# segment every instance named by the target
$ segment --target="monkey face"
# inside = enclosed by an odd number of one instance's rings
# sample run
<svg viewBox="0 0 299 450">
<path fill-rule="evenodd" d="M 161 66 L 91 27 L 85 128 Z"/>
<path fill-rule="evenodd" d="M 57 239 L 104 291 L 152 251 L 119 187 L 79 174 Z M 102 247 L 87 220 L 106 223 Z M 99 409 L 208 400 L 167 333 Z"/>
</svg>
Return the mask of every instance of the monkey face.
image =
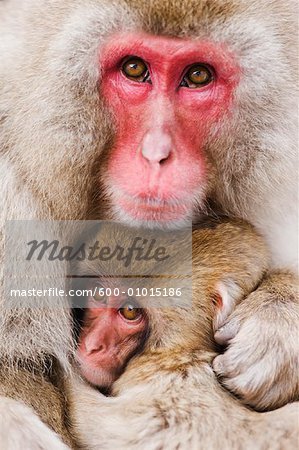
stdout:
<svg viewBox="0 0 299 450">
<path fill-rule="evenodd" d="M 82 329 L 80 335 L 76 357 L 79 365 L 81 374 L 92 384 L 104 389 L 108 389 L 111 385 L 122 373 L 129 359 L 141 349 L 148 326 L 148 321 L 145 313 L 133 299 L 108 296 L 103 296 L 96 293 L 93 297 L 89 297 L 87 301 L 87 308 L 84 315 Z"/>
<path fill-rule="evenodd" d="M 44 216 L 58 219 L 115 219 L 131 224 L 170 228 L 183 226 L 199 213 L 206 213 L 206 204 L 219 208 L 222 212 L 248 218 L 247 209 L 251 211 L 264 202 L 257 199 L 283 185 L 284 174 L 273 177 L 271 167 L 279 154 L 289 174 L 295 165 L 295 152 L 289 152 L 286 161 L 284 148 L 292 148 L 292 133 L 284 133 L 290 128 L 295 112 L 292 108 L 294 80 L 290 45 L 286 41 L 276 42 L 281 33 L 281 23 L 285 21 L 288 30 L 293 30 L 291 16 L 280 18 L 273 3 L 264 1 L 265 14 L 261 14 L 254 3 L 216 0 L 212 2 L 190 0 L 181 2 L 153 0 L 150 8 L 145 0 L 127 0 L 123 2 L 87 1 L 74 8 L 72 1 L 65 1 L 63 8 L 43 2 L 42 14 L 51 25 L 46 34 L 43 26 L 36 27 L 33 34 L 20 32 L 1 65 L 10 70 L 11 83 L 5 83 L 7 70 L 3 69 L 2 109 L 5 113 L 1 122 L 4 149 L 11 146 L 15 168 L 45 208 Z M 36 12 L 28 8 L 22 12 L 22 23 L 35 23 Z M 257 29 L 270 32 L 266 40 L 263 33 L 257 38 Z M 260 187 L 273 181 L 273 190 Z M 272 19 L 271 25 L 267 22 L 268 12 Z M 288 31 L 288 39 L 296 33 Z M 22 49 L 16 44 L 23 41 Z M 273 38 L 273 45 L 267 43 Z"/>
<path fill-rule="evenodd" d="M 212 178 L 212 171 L 207 169 L 208 163 L 205 148 L 210 131 L 228 111 L 232 100 L 233 91 L 238 79 L 238 67 L 229 51 L 223 47 L 206 41 L 198 42 L 188 39 L 179 39 L 153 36 L 145 34 L 116 35 L 108 41 L 101 56 L 101 64 L 103 72 L 101 92 L 115 119 L 115 141 L 109 156 L 108 169 L 105 184 L 111 194 L 112 208 L 120 220 L 137 224 L 159 224 L 163 226 L 175 226 L 193 218 L 194 208 L 203 202 Z"/>
</svg>

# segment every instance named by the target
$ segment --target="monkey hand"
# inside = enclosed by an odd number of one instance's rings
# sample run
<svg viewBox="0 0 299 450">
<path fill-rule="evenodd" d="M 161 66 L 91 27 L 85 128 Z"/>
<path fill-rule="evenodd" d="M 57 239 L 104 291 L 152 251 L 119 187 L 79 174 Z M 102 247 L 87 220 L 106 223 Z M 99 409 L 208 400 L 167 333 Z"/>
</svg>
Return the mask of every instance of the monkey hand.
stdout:
<svg viewBox="0 0 299 450">
<path fill-rule="evenodd" d="M 4 397 L 0 397 L 0 438 L 1 448 L 8 450 L 50 450 L 70 450 L 60 439 L 57 434 L 45 425 L 34 412 L 34 411 L 22 403 L 12 399 Z"/>
<path fill-rule="evenodd" d="M 238 306 L 221 327 L 215 332 L 215 339 L 219 344 L 227 346 L 226 351 L 214 359 L 213 366 L 215 373 L 219 376 L 222 383 L 226 388 L 240 397 L 245 403 L 258 410 L 274 409 L 297 399 L 299 395 L 299 317 L 298 284 L 292 275 L 276 273 L 268 277 L 262 285 Z"/>
</svg>

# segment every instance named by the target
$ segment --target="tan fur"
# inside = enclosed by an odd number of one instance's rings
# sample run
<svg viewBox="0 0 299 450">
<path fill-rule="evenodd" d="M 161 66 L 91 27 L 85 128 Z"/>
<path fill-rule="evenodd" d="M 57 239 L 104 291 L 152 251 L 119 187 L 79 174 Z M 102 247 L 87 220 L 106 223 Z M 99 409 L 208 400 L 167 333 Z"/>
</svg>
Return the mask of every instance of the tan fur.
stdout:
<svg viewBox="0 0 299 450">
<path fill-rule="evenodd" d="M 0 424 L 1 448 L 6 449 L 19 450 L 23 449 L 38 450 L 70 450 L 62 441 L 58 435 L 43 423 L 34 411 L 23 403 L 7 397 L 0 397 Z"/>
<path fill-rule="evenodd" d="M 69 426 L 69 420 L 67 416 L 68 406 L 68 402 L 66 396 L 66 390 L 64 380 L 64 376 L 62 372 L 59 368 L 51 367 L 48 375 L 45 369 L 45 374 L 40 374 L 40 368 L 28 367 L 20 368 L 14 374 L 7 377 L 7 370 L 1 370 L 0 375 L 0 395 L 24 401 L 38 414 L 42 421 L 55 431 L 58 435 L 62 436 L 65 443 L 71 446 L 73 445 L 73 440 L 68 430 Z"/>
<path fill-rule="evenodd" d="M 240 288 L 237 300 L 241 300 L 259 283 L 267 267 L 267 255 L 261 239 L 246 225 L 224 223 L 211 228 L 203 228 L 193 232 L 193 307 L 183 306 L 160 310 L 149 310 L 150 326 L 154 332 L 149 337 L 142 354 L 132 359 L 124 373 L 113 385 L 111 397 L 105 397 L 79 380 L 75 381 L 71 387 L 73 426 L 82 447 L 91 450 L 100 448 L 108 450 L 117 448 L 135 450 L 147 449 L 154 450 L 247 449 L 296 449 L 298 441 L 298 422 L 299 404 L 290 405 L 276 412 L 261 414 L 245 408 L 227 392 L 222 389 L 211 367 L 216 348 L 212 336 L 212 323 L 218 311 L 212 301 L 218 283 L 230 281 L 227 290 L 235 295 L 235 285 Z M 100 262 L 93 262 L 93 272 L 101 273 Z M 85 266 L 85 273 L 90 275 L 90 264 Z M 150 307 L 151 298 L 143 302 Z"/>
<path fill-rule="evenodd" d="M 243 399 L 249 404 L 260 410 L 273 409 L 283 405 L 292 399 L 299 400 L 298 353 L 298 324 L 299 318 L 298 287 L 290 273 L 273 273 L 267 277 L 261 287 L 238 306 L 222 329 L 222 335 L 226 334 L 226 327 L 230 333 L 229 342 L 229 350 L 215 360 L 213 365 L 214 369 L 222 378 L 223 385 Z M 267 337 L 266 342 L 262 331 L 267 328 Z M 274 363 L 273 359 L 275 349 L 276 354 Z M 247 336 L 251 336 L 250 343 Z M 285 293 L 289 293 L 286 299 Z"/>
<path fill-rule="evenodd" d="M 0 5 L 0 178 L 1 204 L 0 222 L 1 234 L 7 219 L 78 219 L 101 218 L 104 204 L 107 218 L 110 212 L 110 199 L 103 186 L 98 185 L 103 155 L 107 155 L 113 134 L 113 121 L 99 99 L 100 69 L 97 65 L 101 45 L 114 31 L 143 29 L 149 32 L 208 39 L 226 44 L 237 56 L 242 72 L 242 80 L 235 94 L 234 108 L 218 129 L 213 130 L 205 148 L 207 164 L 214 169 L 207 197 L 198 200 L 195 206 L 195 216 L 205 214 L 210 207 L 215 214 L 219 211 L 248 220 L 260 230 L 270 247 L 273 267 L 294 272 L 297 267 L 297 129 L 297 107 L 294 92 L 297 81 L 296 47 L 297 5 L 293 0 L 200 0 L 154 0 L 149 3 L 142 0 L 115 1 L 101 0 L 3 0 Z M 49 356 L 59 361 L 64 368 L 68 367 L 68 356 L 72 349 L 69 310 L 55 310 L 10 310 L 3 307 L 4 298 L 1 292 L 0 337 L 0 357 L 8 367 L 18 366 L 17 361 L 40 362 L 41 373 Z M 290 291 L 285 281 L 291 276 L 282 274 L 268 278 L 277 286 L 261 287 L 250 300 L 255 304 L 262 303 L 269 288 L 273 299 L 270 309 L 275 319 L 275 328 L 280 330 L 275 344 L 272 348 L 271 369 L 279 374 L 298 373 L 298 343 L 286 344 L 290 338 L 287 323 L 296 329 L 298 312 L 297 278 L 291 282 L 295 290 L 285 308 L 277 309 L 276 296 L 289 300 Z M 286 390 L 275 391 L 275 376 L 272 383 L 259 372 L 252 385 L 257 395 L 250 394 L 248 400 L 254 407 L 273 407 L 293 398 L 297 384 L 294 374 L 281 384 Z M 268 347 L 272 339 L 271 324 L 267 322 L 260 332 L 260 340 Z M 235 362 L 243 365 L 244 346 L 240 337 L 241 352 Z M 247 386 L 233 383 L 232 388 L 246 394 Z M 269 396 L 265 397 L 264 387 L 271 388 Z M 247 339 L 253 342 L 256 331 Z M 237 335 L 231 348 L 239 343 Z M 0 254 L 4 251 L 1 237 Z M 225 383 L 227 371 L 223 370 Z"/>
</svg>

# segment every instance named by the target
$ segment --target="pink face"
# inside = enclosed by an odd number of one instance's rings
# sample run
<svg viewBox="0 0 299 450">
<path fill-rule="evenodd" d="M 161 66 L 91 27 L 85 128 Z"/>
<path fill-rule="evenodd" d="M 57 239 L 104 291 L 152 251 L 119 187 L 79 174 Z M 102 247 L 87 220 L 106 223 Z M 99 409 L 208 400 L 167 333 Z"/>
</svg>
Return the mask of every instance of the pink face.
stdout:
<svg viewBox="0 0 299 450">
<path fill-rule="evenodd" d="M 116 135 L 108 166 L 107 184 L 110 189 L 116 215 L 122 221 L 142 223 L 178 224 L 192 218 L 195 205 L 203 199 L 206 191 L 209 176 L 204 149 L 211 127 L 228 113 L 232 103 L 234 90 L 239 78 L 239 69 L 232 55 L 223 45 L 200 41 L 134 34 L 116 35 L 107 42 L 101 57 L 101 64 L 103 77 L 101 90 L 108 107 L 114 114 Z"/>
<path fill-rule="evenodd" d="M 93 298 L 88 298 L 87 309 L 85 313 L 83 326 L 80 334 L 78 347 L 76 357 L 80 367 L 80 371 L 87 381 L 94 385 L 101 387 L 109 387 L 122 373 L 128 360 L 135 354 L 142 344 L 148 326 L 147 319 L 143 311 L 136 306 L 132 301 L 113 297 L 104 298 L 100 297 L 95 299 Z"/>
</svg>

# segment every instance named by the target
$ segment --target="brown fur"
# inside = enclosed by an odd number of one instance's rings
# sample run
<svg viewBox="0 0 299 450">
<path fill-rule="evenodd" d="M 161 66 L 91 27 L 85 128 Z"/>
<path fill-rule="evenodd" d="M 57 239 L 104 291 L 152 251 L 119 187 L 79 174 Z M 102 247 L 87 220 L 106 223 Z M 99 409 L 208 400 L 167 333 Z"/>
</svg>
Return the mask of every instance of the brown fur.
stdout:
<svg viewBox="0 0 299 450">
<path fill-rule="evenodd" d="M 64 381 L 64 375 L 60 368 L 53 366 L 49 371 L 44 374 L 39 373 L 41 368 L 37 367 L 37 371 L 32 367 L 20 368 L 11 376 L 7 377 L 7 371 L 3 370 L 0 373 L 0 395 L 23 401 L 37 413 L 43 422 L 64 439 L 62 440 L 72 448 L 74 444 L 73 438 L 69 432 L 69 420 L 67 416 L 68 406 L 68 401 L 66 397 L 66 387 Z"/>
<path fill-rule="evenodd" d="M 296 385 L 298 343 L 287 344 L 290 338 L 288 324 L 296 330 L 298 313 L 297 278 L 293 275 L 291 298 L 284 309 L 277 309 L 276 296 L 289 300 L 288 273 L 294 273 L 297 261 L 296 199 L 297 195 L 297 106 L 294 91 L 297 81 L 296 45 L 297 5 L 293 0 L 268 0 L 160 1 L 52 0 L 7 0 L 0 3 L 0 139 L 1 205 L 0 224 L 2 237 L 5 221 L 11 219 L 78 219 L 103 218 L 103 196 L 107 218 L 110 212 L 109 197 L 98 181 L 106 176 L 97 173 L 113 137 L 113 120 L 99 97 L 100 70 L 97 66 L 98 54 L 103 43 L 114 31 L 143 29 L 156 33 L 209 39 L 226 44 L 237 56 L 242 72 L 242 82 L 235 93 L 234 109 L 221 125 L 221 133 L 213 129 L 205 148 L 205 158 L 213 176 L 199 216 L 212 206 L 212 214 L 219 212 L 249 220 L 261 231 L 271 249 L 272 265 L 282 273 L 268 279 L 276 283 L 256 291 L 249 300 L 255 304 L 263 303 L 265 297 L 274 299 L 271 309 L 279 336 L 271 350 L 272 370 L 292 377 L 285 380 L 277 392 L 275 380 L 261 379 L 264 372 L 260 370 L 253 386 L 258 395 L 248 398 L 252 406 L 273 407 L 293 398 Z M 10 310 L 1 304 L 6 300 L 1 292 L 0 337 L 0 359 L 8 363 L 7 377 L 12 377 L 19 360 L 26 363 L 39 362 L 41 374 L 49 357 L 59 361 L 63 368 L 68 367 L 72 344 L 70 315 L 67 309 L 42 311 L 38 316 L 37 309 Z M 260 331 L 261 343 L 268 345 L 272 324 L 267 322 Z M 243 364 L 244 342 L 235 361 Z M 273 393 L 267 400 L 263 397 L 265 385 Z M 244 390 L 239 382 L 231 388 Z M 0 253 L 5 252 L 1 236 Z M 228 370 L 222 367 L 224 380 Z M 254 340 L 255 332 L 247 339 Z M 238 345 L 237 337 L 231 346 Z M 53 281 L 58 274 L 52 274 Z"/>
<path fill-rule="evenodd" d="M 212 361 L 216 353 L 212 324 L 218 311 L 212 301 L 218 283 L 230 281 L 227 290 L 230 295 L 235 295 L 235 285 L 240 288 L 236 300 L 242 300 L 261 280 L 267 267 L 267 254 L 262 242 L 249 226 L 224 222 L 212 228 L 202 228 L 193 232 L 193 298 L 192 307 L 182 306 L 162 310 L 148 309 L 152 333 L 149 337 L 143 352 L 132 359 L 124 373 L 112 386 L 112 397 L 106 397 L 79 381 L 75 381 L 71 389 L 73 425 L 82 447 L 90 450 L 99 448 L 108 449 L 116 448 L 138 450 L 143 448 L 168 450 L 181 449 L 261 449 L 297 449 L 298 425 L 298 404 L 287 407 L 274 413 L 259 414 L 243 407 L 237 400 L 221 388 L 211 368 Z M 93 263 L 92 273 L 102 273 L 99 261 Z M 90 264 L 82 264 L 82 273 L 90 274 Z M 143 303 L 150 306 L 151 298 Z M 178 274 L 181 267 L 178 263 Z"/>
</svg>

